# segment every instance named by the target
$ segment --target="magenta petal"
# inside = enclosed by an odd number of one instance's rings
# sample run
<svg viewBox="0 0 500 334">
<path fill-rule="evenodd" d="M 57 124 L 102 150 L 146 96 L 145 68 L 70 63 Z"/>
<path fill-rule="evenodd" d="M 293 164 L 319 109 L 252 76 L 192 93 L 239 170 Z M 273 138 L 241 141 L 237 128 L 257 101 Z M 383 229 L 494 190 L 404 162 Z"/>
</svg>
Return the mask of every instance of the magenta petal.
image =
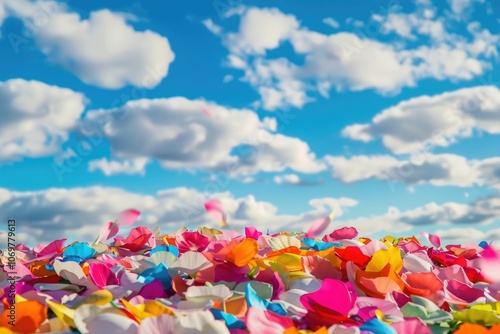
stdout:
<svg viewBox="0 0 500 334">
<path fill-rule="evenodd" d="M 259 231 L 254 227 L 245 227 L 245 236 L 248 238 L 254 238 L 252 239 L 258 240 L 259 238 L 262 234 L 263 233 Z"/>
<path fill-rule="evenodd" d="M 58 252 L 63 246 L 67 239 L 65 238 L 63 239 L 61 239 L 53 241 L 46 246 L 37 253 L 38 257 L 44 256 L 50 254 Z"/>
<path fill-rule="evenodd" d="M 144 299 L 149 300 L 154 300 L 157 298 L 168 298 L 169 296 L 164 290 L 162 282 L 158 280 L 155 280 L 145 285 L 140 291 L 138 295 L 142 296 Z"/>
<path fill-rule="evenodd" d="M 305 294 L 300 297 L 300 301 L 309 312 L 314 312 L 314 305 L 321 305 L 342 315 L 347 316 L 349 312 L 354 306 L 357 296 L 351 292 L 345 284 L 339 280 L 328 278 L 324 279 L 320 288 L 313 293 Z"/>
<path fill-rule="evenodd" d="M 206 236 L 196 231 L 185 231 L 180 235 L 176 237 L 177 246 L 180 252 L 183 253 L 189 251 L 196 251 L 201 252 L 209 245 L 210 241 Z"/>
<path fill-rule="evenodd" d="M 484 296 L 484 292 L 469 286 L 454 279 L 453 280 L 445 281 L 444 284 L 444 288 L 447 295 L 454 301 L 461 303 L 465 302 L 466 303 L 471 303 L 475 301 L 479 298 Z"/>
<path fill-rule="evenodd" d="M 354 239 L 358 234 L 358 231 L 353 227 L 343 227 L 332 232 L 330 235 L 334 240 L 350 239 Z"/>
<path fill-rule="evenodd" d="M 440 237 L 434 234 L 430 234 L 426 232 L 421 232 L 421 234 L 425 236 L 430 242 L 433 246 L 438 248 L 441 246 L 441 242 Z"/>
<path fill-rule="evenodd" d="M 89 274 L 96 285 L 100 288 L 105 287 L 109 285 L 119 285 L 118 280 L 115 275 L 105 264 L 92 262 L 90 265 L 89 270 Z"/>
</svg>

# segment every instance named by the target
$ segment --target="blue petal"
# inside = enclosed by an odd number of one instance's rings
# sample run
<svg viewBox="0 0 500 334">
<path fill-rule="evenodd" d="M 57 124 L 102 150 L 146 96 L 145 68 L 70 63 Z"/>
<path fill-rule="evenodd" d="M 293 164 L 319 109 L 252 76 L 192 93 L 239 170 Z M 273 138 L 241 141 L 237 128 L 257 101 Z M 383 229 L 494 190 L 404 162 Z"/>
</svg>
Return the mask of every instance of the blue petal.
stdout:
<svg viewBox="0 0 500 334">
<path fill-rule="evenodd" d="M 376 318 L 373 318 L 366 322 L 361 326 L 358 328 L 363 331 L 369 331 L 373 333 L 374 334 L 397 334 L 397 331 L 392 327 Z"/>
<path fill-rule="evenodd" d="M 168 245 L 168 251 L 174 255 L 174 256 L 178 258 L 179 256 L 179 251 L 177 247 L 173 245 Z"/>
<path fill-rule="evenodd" d="M 157 267 L 144 270 L 137 278 L 137 281 L 141 283 L 149 283 L 155 280 L 159 280 L 163 285 L 164 289 L 168 290 L 171 286 L 171 278 L 168 273 L 168 268 L 161 262 Z"/>
<path fill-rule="evenodd" d="M 158 246 L 152 249 L 151 249 L 149 254 L 150 256 L 159 251 L 168 251 L 168 245 L 160 245 L 162 246 Z"/>
<path fill-rule="evenodd" d="M 172 253 L 177 259 L 179 256 L 179 251 L 177 247 L 173 245 L 162 245 L 154 248 L 150 250 L 150 256 L 159 251 L 166 251 Z"/>
<path fill-rule="evenodd" d="M 60 261 L 62 262 L 66 262 L 70 261 L 77 262 L 79 264 L 83 262 L 85 260 L 81 257 L 79 256 L 75 256 L 71 255 L 70 256 L 66 256 Z"/>
<path fill-rule="evenodd" d="M 234 329 L 241 328 L 245 327 L 245 323 L 241 321 L 235 316 L 217 309 L 212 309 L 209 311 L 211 311 L 213 315 L 216 320 L 224 320 L 226 324 L 226 326 L 230 329 Z"/>
<path fill-rule="evenodd" d="M 251 286 L 251 284 L 246 284 L 245 289 L 245 297 L 248 307 L 256 307 L 261 309 L 268 310 L 280 315 L 285 315 L 288 313 L 281 304 L 277 303 L 273 303 L 265 299 L 260 298 L 257 294 L 255 290 Z"/>
<path fill-rule="evenodd" d="M 486 248 L 489 244 L 485 241 L 481 241 L 479 244 L 480 247 L 482 248 Z"/>
<path fill-rule="evenodd" d="M 63 251 L 63 255 L 64 261 L 70 261 L 81 262 L 84 260 L 92 258 L 95 255 L 96 251 L 92 248 L 85 242 L 78 242 L 68 247 Z"/>
<path fill-rule="evenodd" d="M 318 241 L 317 241 L 311 238 L 303 238 L 302 240 L 304 244 L 311 248 L 312 248 L 319 251 L 328 249 L 332 247 L 339 247 L 342 245 L 338 243 L 337 243 Z"/>
</svg>

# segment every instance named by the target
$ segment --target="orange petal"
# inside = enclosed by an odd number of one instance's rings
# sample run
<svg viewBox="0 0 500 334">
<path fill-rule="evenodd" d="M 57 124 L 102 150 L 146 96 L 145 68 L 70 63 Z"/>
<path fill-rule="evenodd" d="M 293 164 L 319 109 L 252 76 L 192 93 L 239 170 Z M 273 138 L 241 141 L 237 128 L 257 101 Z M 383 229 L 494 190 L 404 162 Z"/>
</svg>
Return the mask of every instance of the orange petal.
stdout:
<svg viewBox="0 0 500 334">
<path fill-rule="evenodd" d="M 463 323 L 459 328 L 454 334 L 468 334 L 472 333 L 477 334 L 491 334 L 491 331 L 490 331 L 485 327 L 481 325 L 468 323 Z"/>
<path fill-rule="evenodd" d="M 275 251 L 271 252 L 266 255 L 266 258 L 270 258 L 278 256 L 286 253 L 297 254 L 301 254 L 301 253 L 300 249 L 295 246 L 291 246 Z"/>
<path fill-rule="evenodd" d="M 56 275 L 56 272 L 52 270 L 48 270 L 46 269 L 46 265 L 48 262 L 48 260 L 43 260 L 41 261 L 35 261 L 31 264 L 29 268 L 33 275 L 37 277 L 47 277 Z"/>
<path fill-rule="evenodd" d="M 47 318 L 48 310 L 46 306 L 35 300 L 31 300 L 18 303 L 15 304 L 15 328 L 8 323 L 13 320 L 10 317 L 10 310 L 6 309 L 0 317 L 0 327 L 6 327 L 18 333 L 34 333 Z"/>
<path fill-rule="evenodd" d="M 238 267 L 242 267 L 248 265 L 249 262 L 252 261 L 257 254 L 259 250 L 258 244 L 256 240 L 252 238 L 247 238 L 240 243 L 231 250 L 226 256 L 226 260 L 234 264 Z"/>
<path fill-rule="evenodd" d="M 424 272 L 420 273 L 408 273 L 405 275 L 406 287 L 406 291 L 408 295 L 428 296 L 437 292 L 443 289 L 443 283 L 437 277 L 433 272 Z"/>
<path fill-rule="evenodd" d="M 247 306 L 245 298 L 245 296 L 237 296 L 239 297 L 232 298 L 223 302 L 223 310 L 224 312 L 232 314 L 237 317 L 244 317 L 247 311 Z"/>
<path fill-rule="evenodd" d="M 379 298 L 385 298 L 387 293 L 394 290 L 399 291 L 403 291 L 405 285 L 399 276 L 392 268 L 390 264 L 387 264 L 382 270 L 378 272 L 356 271 L 356 286 L 364 292 L 369 296 Z"/>
</svg>

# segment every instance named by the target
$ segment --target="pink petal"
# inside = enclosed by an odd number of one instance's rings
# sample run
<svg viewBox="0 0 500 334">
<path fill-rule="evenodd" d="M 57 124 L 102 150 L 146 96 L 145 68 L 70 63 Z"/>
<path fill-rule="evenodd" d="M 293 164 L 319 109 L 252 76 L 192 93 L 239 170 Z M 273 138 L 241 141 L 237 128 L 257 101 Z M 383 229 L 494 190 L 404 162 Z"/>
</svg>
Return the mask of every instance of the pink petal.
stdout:
<svg viewBox="0 0 500 334">
<path fill-rule="evenodd" d="M 270 334 L 283 333 L 287 329 L 295 325 L 294 324 L 291 318 L 282 316 L 271 312 L 253 307 L 249 307 L 247 315 L 246 320 L 247 327 L 250 333 L 261 334 Z"/>
<path fill-rule="evenodd" d="M 118 280 L 115 275 L 105 264 L 92 262 L 90 265 L 89 270 L 89 274 L 94 282 L 99 288 L 103 288 L 109 285 L 118 285 Z"/>
<path fill-rule="evenodd" d="M 259 238 L 262 234 L 263 233 L 259 231 L 254 227 L 245 227 L 245 236 L 248 238 L 252 238 L 256 240 L 260 239 Z"/>
<path fill-rule="evenodd" d="M 331 237 L 336 240 L 349 239 L 353 239 L 358 235 L 358 231 L 353 227 L 345 227 L 336 230 L 330 234 L 330 238 Z"/>
<path fill-rule="evenodd" d="M 323 233 L 326 229 L 332 220 L 334 216 L 336 209 L 335 207 L 334 209 L 330 214 L 330 215 L 324 218 L 320 219 L 316 219 L 311 225 L 305 235 L 306 238 L 315 238 Z"/>
<path fill-rule="evenodd" d="M 430 234 L 426 232 L 421 232 L 421 235 L 425 236 L 430 242 L 431 244 L 437 248 L 438 248 L 441 246 L 441 242 L 440 237 L 434 234 Z"/>
<path fill-rule="evenodd" d="M 108 222 L 102 227 L 98 238 L 97 241 L 101 242 L 105 242 L 106 241 L 117 234 L 119 230 L 119 225 L 112 222 Z"/>
<path fill-rule="evenodd" d="M 392 327 L 398 332 L 396 333 L 411 333 L 428 334 L 432 334 L 432 330 L 424 324 L 422 320 L 418 318 L 414 317 L 410 317 L 412 318 L 405 318 L 405 320 L 400 322 L 392 323 Z"/>
<path fill-rule="evenodd" d="M 331 219 L 328 217 L 324 217 L 326 218 L 321 218 L 314 220 L 312 224 L 310 226 L 305 235 L 306 238 L 315 238 L 323 233 L 331 222 Z"/>
<path fill-rule="evenodd" d="M 136 221 L 140 214 L 140 212 L 134 209 L 129 209 L 123 211 L 119 214 L 117 219 L 117 223 L 124 226 L 129 226 L 133 224 Z"/>
<path fill-rule="evenodd" d="M 170 333 L 174 333 L 175 321 L 175 317 L 170 315 L 163 314 L 159 316 L 149 317 L 145 319 L 141 322 L 138 330 L 138 334 L 157 334 Z"/>
<path fill-rule="evenodd" d="M 204 205 L 207 212 L 213 216 L 214 218 L 220 222 L 227 222 L 227 217 L 222 205 L 222 203 L 217 199 L 212 199 L 207 201 Z"/>
<path fill-rule="evenodd" d="M 351 294 L 347 286 L 339 280 L 327 278 L 323 280 L 321 287 L 317 291 L 301 296 L 300 301 L 309 312 L 314 312 L 315 305 L 321 305 L 342 315 L 346 316 L 353 307 L 356 300 L 356 295 Z M 335 299 L 331 297 L 335 295 Z"/>
<path fill-rule="evenodd" d="M 151 230 L 146 227 L 140 226 L 139 227 L 133 228 L 130 232 L 129 236 L 125 239 L 121 239 L 115 238 L 115 246 L 128 249 L 133 252 L 139 251 L 149 240 L 152 234 Z"/>
<path fill-rule="evenodd" d="M 210 117 L 213 117 L 213 115 L 211 111 L 207 108 L 204 106 L 202 106 L 201 109 L 203 112 L 205 114 Z"/>
<path fill-rule="evenodd" d="M 482 257 L 478 260 L 478 264 L 481 270 L 481 273 L 488 279 L 494 282 L 500 282 L 500 270 L 497 268 L 500 268 L 500 256 L 498 252 L 491 246 L 487 246 L 483 252 L 481 253 Z"/>
<path fill-rule="evenodd" d="M 63 239 L 61 239 L 53 241 L 41 250 L 37 254 L 39 257 L 55 253 L 59 251 L 63 246 L 67 239 L 65 238 Z"/>
<path fill-rule="evenodd" d="M 322 257 L 318 256 L 305 256 L 301 258 L 302 264 L 304 268 L 306 273 L 313 275 L 315 278 L 322 279 L 328 278 L 341 279 L 342 277 L 342 272 L 336 268 L 326 259 Z"/>
<path fill-rule="evenodd" d="M 447 297 L 450 299 L 449 302 L 455 302 L 460 304 L 464 304 L 471 303 L 475 301 L 479 298 L 484 297 L 484 292 L 480 290 L 476 289 L 458 281 L 453 279 L 454 280 L 446 281 L 444 283 L 444 289 Z"/>
</svg>

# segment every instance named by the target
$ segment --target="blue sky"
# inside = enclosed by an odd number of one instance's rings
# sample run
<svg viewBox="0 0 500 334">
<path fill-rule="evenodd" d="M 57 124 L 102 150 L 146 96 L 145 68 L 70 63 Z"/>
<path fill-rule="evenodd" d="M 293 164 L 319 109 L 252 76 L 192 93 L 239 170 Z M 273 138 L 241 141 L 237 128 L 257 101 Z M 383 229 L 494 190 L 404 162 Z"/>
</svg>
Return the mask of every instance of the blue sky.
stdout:
<svg viewBox="0 0 500 334">
<path fill-rule="evenodd" d="M 142 211 L 140 223 L 167 232 L 182 226 L 217 225 L 203 210 L 203 201 L 218 197 L 226 208 L 232 228 L 254 225 L 265 230 L 304 230 L 310 222 L 337 207 L 336 224 L 354 226 L 364 235 L 379 237 L 387 234 L 410 235 L 425 231 L 437 233 L 449 242 L 495 240 L 500 234 L 500 159 L 497 155 L 500 130 L 499 20 L 500 5 L 488 0 L 408 1 L 315 1 L 313 5 L 302 1 L 187 1 L 174 3 L 121 1 L 97 5 L 82 1 L 59 2 L 18 0 L 0 0 L 1 49 L 0 80 L 0 197 L 0 219 L 17 218 L 22 242 L 35 235 L 41 242 L 64 236 L 92 240 L 99 226 L 130 206 Z"/>
</svg>

